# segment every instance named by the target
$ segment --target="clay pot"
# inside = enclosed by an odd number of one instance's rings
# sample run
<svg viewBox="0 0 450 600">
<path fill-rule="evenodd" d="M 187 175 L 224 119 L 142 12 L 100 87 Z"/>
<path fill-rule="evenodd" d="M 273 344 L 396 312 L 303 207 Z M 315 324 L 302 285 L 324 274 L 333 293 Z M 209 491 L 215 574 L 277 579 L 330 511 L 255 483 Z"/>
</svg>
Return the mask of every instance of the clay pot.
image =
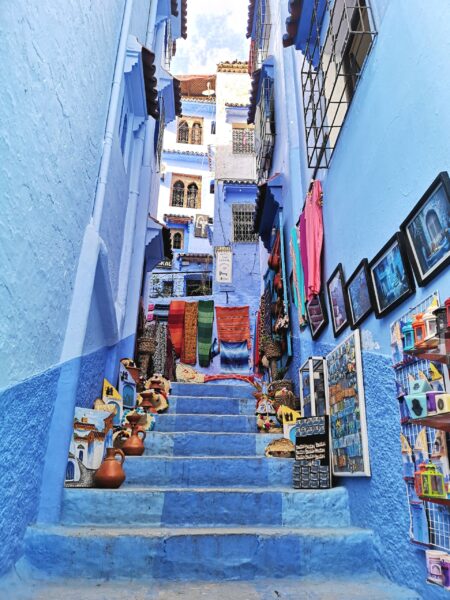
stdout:
<svg viewBox="0 0 450 600">
<path fill-rule="evenodd" d="M 131 436 L 127 438 L 123 444 L 122 449 L 125 455 L 134 456 L 141 456 L 144 452 L 145 448 L 144 443 L 146 436 L 146 432 L 142 430 L 135 426 L 133 428 Z"/>
<path fill-rule="evenodd" d="M 139 413 L 135 412 L 132 413 L 127 415 L 126 419 L 131 426 L 133 430 L 138 424 L 141 419 L 141 415 Z"/>
<path fill-rule="evenodd" d="M 117 448 L 107 448 L 106 452 L 106 456 L 99 468 L 95 473 L 94 480 L 96 487 L 103 488 L 114 489 L 119 488 L 126 478 L 125 473 L 122 467 L 125 459 L 124 452 Z M 115 459 L 118 454 L 121 458 L 120 462 Z"/>
</svg>

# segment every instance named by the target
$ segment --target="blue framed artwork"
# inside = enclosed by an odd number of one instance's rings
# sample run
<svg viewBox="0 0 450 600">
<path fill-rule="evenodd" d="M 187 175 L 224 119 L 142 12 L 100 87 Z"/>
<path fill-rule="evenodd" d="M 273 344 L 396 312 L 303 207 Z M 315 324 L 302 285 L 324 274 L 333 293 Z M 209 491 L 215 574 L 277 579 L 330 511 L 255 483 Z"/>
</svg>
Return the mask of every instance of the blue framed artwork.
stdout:
<svg viewBox="0 0 450 600">
<path fill-rule="evenodd" d="M 327 288 L 330 307 L 331 319 L 334 335 L 336 337 L 349 325 L 347 298 L 345 292 L 345 280 L 342 265 L 340 262 L 328 280 L 327 284 Z"/>
<path fill-rule="evenodd" d="M 450 264 L 450 179 L 447 172 L 441 172 L 433 182 L 403 223 L 400 228 L 405 237 L 408 254 L 419 286 L 424 286 L 440 272 Z"/>
<path fill-rule="evenodd" d="M 401 304 L 406 299 L 415 291 L 415 284 L 405 247 L 403 235 L 398 231 L 383 247 L 369 264 L 370 277 L 373 293 L 373 306 L 377 318 L 381 318 Z"/>
<path fill-rule="evenodd" d="M 370 280 L 370 276 L 367 259 L 363 259 L 356 268 L 346 283 L 345 288 L 348 304 L 348 310 L 350 325 L 352 329 L 356 329 L 366 318 L 373 311 L 372 300 L 372 293 Z"/>
</svg>

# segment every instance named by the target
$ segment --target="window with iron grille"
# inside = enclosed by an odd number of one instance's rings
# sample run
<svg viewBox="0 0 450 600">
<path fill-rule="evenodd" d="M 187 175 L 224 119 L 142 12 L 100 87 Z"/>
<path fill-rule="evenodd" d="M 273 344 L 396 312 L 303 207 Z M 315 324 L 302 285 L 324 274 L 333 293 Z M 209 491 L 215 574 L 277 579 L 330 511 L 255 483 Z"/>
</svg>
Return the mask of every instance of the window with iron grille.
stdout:
<svg viewBox="0 0 450 600">
<path fill-rule="evenodd" d="M 171 205 L 177 207 L 184 207 L 184 195 L 185 187 L 183 181 L 176 181 L 172 189 L 172 200 Z"/>
<path fill-rule="evenodd" d="M 198 208 L 197 204 L 198 198 L 198 191 L 199 193 L 198 186 L 194 183 L 190 183 L 192 184 L 188 185 L 187 192 L 187 208 Z"/>
<path fill-rule="evenodd" d="M 301 73 L 308 160 L 309 168 L 328 168 L 341 129 L 361 75 L 365 61 L 371 50 L 376 34 L 373 22 L 369 0 L 314 0 L 314 5 Z M 322 30 L 323 23 L 327 24 L 326 30 Z"/>
<path fill-rule="evenodd" d="M 171 205 L 176 207 L 185 208 L 197 209 L 201 208 L 201 193 L 202 177 L 200 176 L 172 173 Z"/>
<path fill-rule="evenodd" d="M 168 297 L 168 296 L 172 296 L 174 291 L 174 282 L 171 280 L 166 280 L 162 282 L 162 295 Z"/>
<path fill-rule="evenodd" d="M 188 144 L 189 142 L 189 126 L 187 122 L 188 121 L 183 120 L 178 123 L 177 138 L 177 142 L 180 143 L 184 143 Z"/>
<path fill-rule="evenodd" d="M 232 204 L 233 228 L 233 243 L 253 243 L 258 241 L 258 234 L 255 234 L 253 226 L 254 220 L 255 206 L 252 204 Z"/>
<path fill-rule="evenodd" d="M 257 3 L 257 9 L 255 33 L 251 40 L 250 55 L 250 73 L 252 73 L 256 70 L 261 67 L 264 61 L 268 56 L 271 25 L 270 4 L 270 0 L 260 0 Z"/>
<path fill-rule="evenodd" d="M 191 136 L 191 143 L 194 144 L 198 145 L 202 144 L 202 126 L 200 123 L 196 122 L 192 125 Z"/>
<path fill-rule="evenodd" d="M 181 250 L 183 247 L 183 232 L 179 231 L 174 231 L 176 232 L 172 232 L 172 249 L 175 250 Z"/>
<path fill-rule="evenodd" d="M 249 127 L 240 127 L 233 125 L 232 137 L 233 149 L 233 154 L 252 154 L 255 150 L 254 129 Z"/>
<path fill-rule="evenodd" d="M 275 142 L 275 118 L 274 95 L 274 80 L 267 75 L 262 82 L 260 99 L 256 111 L 255 121 L 256 139 L 255 143 L 256 161 L 256 167 L 258 183 L 263 183 L 268 179 L 272 162 L 273 153 Z"/>
<path fill-rule="evenodd" d="M 212 291 L 212 277 L 209 275 L 202 275 L 200 276 L 186 277 L 185 281 L 186 289 L 186 296 L 198 296 L 211 295 Z"/>
</svg>

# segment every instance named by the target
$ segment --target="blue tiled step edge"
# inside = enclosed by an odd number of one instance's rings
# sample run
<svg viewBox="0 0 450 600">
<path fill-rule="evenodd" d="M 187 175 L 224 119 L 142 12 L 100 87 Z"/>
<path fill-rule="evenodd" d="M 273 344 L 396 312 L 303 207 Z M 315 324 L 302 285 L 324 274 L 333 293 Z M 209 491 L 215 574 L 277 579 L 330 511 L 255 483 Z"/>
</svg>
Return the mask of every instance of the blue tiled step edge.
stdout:
<svg viewBox="0 0 450 600">
<path fill-rule="evenodd" d="M 254 398 L 253 392 L 257 390 L 248 384 L 238 384 L 231 381 L 230 382 L 217 384 L 210 383 L 202 384 L 193 384 L 173 382 L 171 385 L 171 394 L 179 396 L 192 396 L 196 397 L 213 396 L 218 396 L 230 398 Z"/>
<path fill-rule="evenodd" d="M 252 598 L 254 600 L 275 599 L 282 589 L 282 600 L 420 600 L 420 596 L 415 592 L 394 584 L 384 578 L 373 573 L 353 574 L 346 577 L 335 576 L 331 580 L 319 574 L 302 578 L 292 577 L 281 579 L 260 578 L 253 580 L 210 582 L 183 582 L 156 580 L 113 580 L 107 581 L 100 579 L 49 578 L 45 576 L 36 581 L 35 571 L 23 566 L 19 577 L 15 572 L 7 581 L 0 582 L 7 598 L 19 600 L 34 600 L 41 598 L 47 600 L 104 600 L 121 600 L 135 598 L 142 600 L 160 600 L 174 598 L 215 600 Z"/>
<path fill-rule="evenodd" d="M 133 485 L 156 485 L 182 487 L 202 486 L 213 487 L 225 486 L 238 487 L 248 487 L 252 486 L 265 487 L 292 486 L 293 460 L 265 458 L 261 456 L 239 457 L 184 457 L 144 456 L 142 457 L 128 457 L 124 465 L 127 478 L 124 486 Z"/>
<path fill-rule="evenodd" d="M 114 490 L 86 489 L 64 489 L 62 523 L 69 525 L 104 525 L 169 527 L 204 526 L 275 526 L 284 527 L 297 526 L 338 528 L 349 525 L 348 495 L 344 487 L 320 491 L 301 491 L 288 488 L 195 488 L 133 487 L 129 486 Z"/>
<path fill-rule="evenodd" d="M 250 416 L 255 414 L 255 409 L 256 403 L 255 399 L 239 399 L 227 397 L 195 397 L 177 396 L 171 395 L 169 398 L 169 414 L 207 414 L 230 415 L 246 415 Z"/>
<path fill-rule="evenodd" d="M 243 415 L 209 415 L 187 414 L 163 414 L 157 416 L 155 431 L 168 432 L 204 432 L 253 433 L 258 432 L 256 424 L 256 417 Z"/>
<path fill-rule="evenodd" d="M 357 528 L 323 529 L 234 528 L 184 529 L 179 530 L 139 528 L 64 527 L 60 526 L 46 527 L 32 526 L 27 531 L 25 542 L 25 555 L 31 566 L 55 577 L 64 576 L 90 578 L 152 578 L 170 580 L 197 580 L 252 579 L 269 574 L 276 577 L 305 576 L 326 571 L 329 577 L 371 572 L 373 568 L 374 557 L 371 532 Z"/>
<path fill-rule="evenodd" d="M 145 454 L 149 455 L 182 456 L 251 456 L 256 455 L 263 456 L 267 445 L 276 438 L 281 438 L 282 434 L 242 433 L 212 433 L 190 432 L 159 432 L 155 430 L 146 434 L 145 445 L 146 449 Z"/>
</svg>

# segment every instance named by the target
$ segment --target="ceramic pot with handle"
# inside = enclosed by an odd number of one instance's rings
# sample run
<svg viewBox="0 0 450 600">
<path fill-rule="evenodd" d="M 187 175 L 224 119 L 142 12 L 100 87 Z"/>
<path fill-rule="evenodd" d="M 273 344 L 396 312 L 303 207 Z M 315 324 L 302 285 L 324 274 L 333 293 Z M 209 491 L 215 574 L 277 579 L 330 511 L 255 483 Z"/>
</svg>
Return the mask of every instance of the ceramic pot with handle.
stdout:
<svg viewBox="0 0 450 600">
<path fill-rule="evenodd" d="M 95 486 L 100 488 L 115 489 L 119 488 L 125 480 L 126 476 L 123 467 L 125 456 L 123 451 L 117 448 L 107 448 L 105 458 L 95 474 L 94 479 Z M 120 462 L 116 460 L 116 456 L 120 456 L 121 460 Z"/>
<path fill-rule="evenodd" d="M 131 436 L 127 438 L 123 444 L 122 449 L 125 455 L 134 456 L 141 456 L 144 452 L 145 449 L 144 442 L 147 433 L 138 427 L 133 427 Z"/>
</svg>

